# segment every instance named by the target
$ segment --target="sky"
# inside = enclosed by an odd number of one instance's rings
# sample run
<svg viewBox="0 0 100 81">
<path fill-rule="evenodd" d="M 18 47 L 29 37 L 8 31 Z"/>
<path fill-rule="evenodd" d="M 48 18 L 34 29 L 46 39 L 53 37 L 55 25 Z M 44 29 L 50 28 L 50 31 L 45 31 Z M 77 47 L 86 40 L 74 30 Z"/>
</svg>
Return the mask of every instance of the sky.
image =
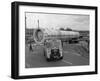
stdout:
<svg viewBox="0 0 100 81">
<path fill-rule="evenodd" d="M 26 13 L 26 28 L 38 28 L 38 19 L 39 21 L 39 27 L 42 28 L 57 29 L 62 28 L 66 28 L 64 29 L 69 28 L 76 30 L 89 30 L 89 22 L 90 20 L 89 15 L 84 15 L 80 14 L 82 15 L 76 14 L 55 14 L 41 13 Z"/>
</svg>

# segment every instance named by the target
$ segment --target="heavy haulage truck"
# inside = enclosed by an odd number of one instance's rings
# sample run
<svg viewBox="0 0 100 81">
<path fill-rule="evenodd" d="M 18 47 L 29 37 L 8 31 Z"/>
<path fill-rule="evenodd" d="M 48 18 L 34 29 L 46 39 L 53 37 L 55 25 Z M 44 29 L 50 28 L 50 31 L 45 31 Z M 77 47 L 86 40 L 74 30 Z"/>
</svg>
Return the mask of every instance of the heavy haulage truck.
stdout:
<svg viewBox="0 0 100 81">
<path fill-rule="evenodd" d="M 42 45 L 40 44 L 44 45 L 44 56 L 45 56 L 47 61 L 54 61 L 58 60 L 63 59 L 62 49 L 62 45 L 61 40 L 49 37 L 50 38 L 46 38 L 44 35 L 43 31 L 40 29 L 36 29 L 38 30 L 35 30 L 34 34 L 34 38 L 36 43 Z"/>
<path fill-rule="evenodd" d="M 39 28 L 39 20 L 38 22 L 38 28 L 34 30 L 34 32 L 33 36 L 35 43 L 40 45 L 40 44 L 44 45 L 44 56 L 46 57 L 47 61 L 58 60 L 63 59 L 63 53 L 62 55 L 63 49 L 62 50 L 63 42 L 64 41 L 79 41 L 77 40 L 80 36 L 79 32 L 69 31 L 63 31 L 55 29 L 51 29 L 50 31 L 50 29 L 46 29 L 45 27 L 45 29 Z"/>
<path fill-rule="evenodd" d="M 65 32 L 58 30 L 60 31 L 56 30 L 52 30 L 52 32 L 49 31 L 51 30 L 48 31 L 45 29 L 46 30 L 40 29 L 39 28 L 34 31 L 34 36 L 33 36 L 36 43 L 37 44 L 42 45 L 40 44 L 44 45 L 44 56 L 46 57 L 47 61 L 51 61 L 64 59 L 63 58 L 63 52 L 62 54 L 63 50 L 63 47 L 62 49 L 63 45 L 63 41 L 68 40 L 69 41 L 70 40 L 74 41 L 72 40 L 76 41 L 77 41 L 77 40 L 79 37 L 79 33 L 78 32 L 68 31 L 63 31 Z"/>
</svg>

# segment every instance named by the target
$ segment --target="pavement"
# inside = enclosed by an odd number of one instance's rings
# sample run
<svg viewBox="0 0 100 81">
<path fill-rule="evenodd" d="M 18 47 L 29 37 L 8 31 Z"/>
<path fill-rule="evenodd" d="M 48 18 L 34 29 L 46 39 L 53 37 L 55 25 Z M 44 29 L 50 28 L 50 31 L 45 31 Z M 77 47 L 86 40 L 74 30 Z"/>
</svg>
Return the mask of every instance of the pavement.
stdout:
<svg viewBox="0 0 100 81">
<path fill-rule="evenodd" d="M 37 46 L 33 46 L 33 50 L 31 51 L 30 52 L 29 47 L 30 46 L 26 45 L 25 50 L 25 67 L 28 68 L 32 68 L 47 67 L 54 67 L 69 66 L 76 66 L 89 65 L 89 53 L 79 44 L 64 44 L 63 49 L 63 59 L 58 61 L 53 61 L 49 62 L 45 60 L 47 59 L 44 57 L 44 51 L 43 53 L 44 48 L 43 45 Z"/>
</svg>

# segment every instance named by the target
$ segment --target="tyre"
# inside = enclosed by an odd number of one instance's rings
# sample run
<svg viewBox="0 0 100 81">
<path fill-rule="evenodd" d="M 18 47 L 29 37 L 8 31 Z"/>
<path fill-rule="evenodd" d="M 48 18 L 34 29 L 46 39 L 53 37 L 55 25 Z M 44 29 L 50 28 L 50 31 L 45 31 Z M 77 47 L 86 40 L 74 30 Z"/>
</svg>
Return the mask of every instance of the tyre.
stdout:
<svg viewBox="0 0 100 81">
<path fill-rule="evenodd" d="M 49 62 L 52 60 L 48 58 L 46 60 Z"/>
<path fill-rule="evenodd" d="M 63 59 L 63 55 L 62 57 L 59 59 Z"/>
<path fill-rule="evenodd" d="M 44 51 L 44 57 L 45 55 L 45 49 Z"/>
</svg>

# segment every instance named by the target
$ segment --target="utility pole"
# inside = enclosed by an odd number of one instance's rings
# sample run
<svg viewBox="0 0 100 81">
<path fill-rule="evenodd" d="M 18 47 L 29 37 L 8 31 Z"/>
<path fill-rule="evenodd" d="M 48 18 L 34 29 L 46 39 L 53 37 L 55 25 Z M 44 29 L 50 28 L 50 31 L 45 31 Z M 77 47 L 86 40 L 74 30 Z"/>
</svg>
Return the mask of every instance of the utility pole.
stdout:
<svg viewBox="0 0 100 81">
<path fill-rule="evenodd" d="M 38 21 L 38 30 L 39 28 L 39 19 Z"/>
<path fill-rule="evenodd" d="M 25 15 L 25 30 L 27 26 L 26 25 L 26 12 Z"/>
</svg>

